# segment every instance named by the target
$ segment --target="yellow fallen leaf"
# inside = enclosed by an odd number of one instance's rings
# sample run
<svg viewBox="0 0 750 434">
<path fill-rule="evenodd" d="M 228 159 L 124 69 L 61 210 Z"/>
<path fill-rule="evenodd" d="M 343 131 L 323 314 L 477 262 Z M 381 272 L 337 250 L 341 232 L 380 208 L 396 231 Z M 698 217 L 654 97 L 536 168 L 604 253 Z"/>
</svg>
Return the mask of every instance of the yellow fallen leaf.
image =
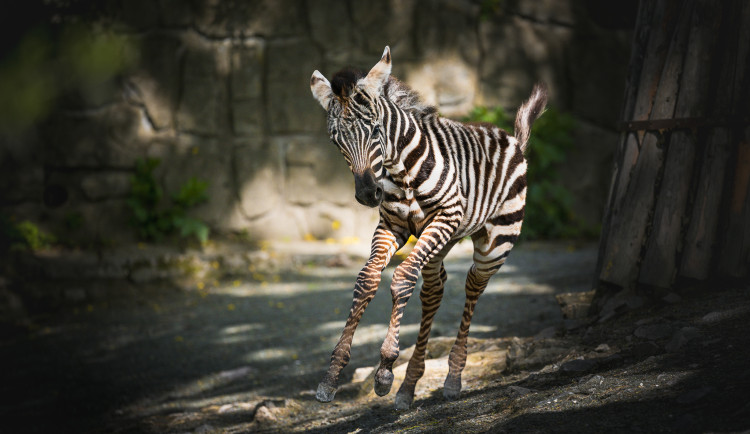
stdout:
<svg viewBox="0 0 750 434">
<path fill-rule="evenodd" d="M 211 264 L 210 264 L 213 269 L 218 269 L 220 265 L 218 261 L 212 261 Z"/>
<path fill-rule="evenodd" d="M 227 309 L 230 311 L 234 311 L 236 308 L 236 306 L 234 304 L 230 303 L 227 305 Z"/>
<path fill-rule="evenodd" d="M 306 233 L 303 238 L 306 241 L 316 241 L 316 239 L 312 234 L 308 233 Z"/>
<path fill-rule="evenodd" d="M 198 282 L 196 285 L 199 290 L 203 290 L 205 287 L 205 283 L 201 281 L 202 282 Z"/>
<path fill-rule="evenodd" d="M 337 220 L 333 220 L 335 221 L 332 221 L 331 226 L 333 230 L 337 230 L 340 229 L 341 225 L 341 222 Z"/>
<path fill-rule="evenodd" d="M 91 304 L 87 304 L 86 307 L 87 312 L 92 312 L 94 310 L 94 306 Z"/>
<path fill-rule="evenodd" d="M 336 307 L 335 309 L 334 307 L 334 314 L 338 315 L 338 313 L 339 315 L 341 311 L 340 308 Z"/>
<path fill-rule="evenodd" d="M 184 340 L 184 338 L 183 337 L 178 335 L 179 336 L 175 336 L 174 340 L 176 341 L 174 342 L 183 342 Z"/>
<path fill-rule="evenodd" d="M 240 280 L 234 280 L 233 282 L 233 286 L 235 287 L 239 287 L 241 283 Z"/>
<path fill-rule="evenodd" d="M 276 305 L 277 308 L 282 309 L 284 308 L 284 303 L 282 302 L 277 302 Z"/>
</svg>

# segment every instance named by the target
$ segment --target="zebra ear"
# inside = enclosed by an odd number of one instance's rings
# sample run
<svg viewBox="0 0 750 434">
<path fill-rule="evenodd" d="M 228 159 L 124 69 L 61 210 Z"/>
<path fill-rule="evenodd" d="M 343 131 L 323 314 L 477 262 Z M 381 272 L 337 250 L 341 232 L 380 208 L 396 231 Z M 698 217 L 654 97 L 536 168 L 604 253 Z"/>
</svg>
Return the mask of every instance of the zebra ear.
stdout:
<svg viewBox="0 0 750 434">
<path fill-rule="evenodd" d="M 328 109 L 333 93 L 330 82 L 316 69 L 312 75 L 310 84 L 312 93 L 315 98 L 326 111 Z"/>
<path fill-rule="evenodd" d="M 363 86 L 371 95 L 378 96 L 382 93 L 382 90 L 390 75 L 392 67 L 390 50 L 388 46 L 386 46 L 380 61 L 373 67 L 362 81 Z"/>
</svg>

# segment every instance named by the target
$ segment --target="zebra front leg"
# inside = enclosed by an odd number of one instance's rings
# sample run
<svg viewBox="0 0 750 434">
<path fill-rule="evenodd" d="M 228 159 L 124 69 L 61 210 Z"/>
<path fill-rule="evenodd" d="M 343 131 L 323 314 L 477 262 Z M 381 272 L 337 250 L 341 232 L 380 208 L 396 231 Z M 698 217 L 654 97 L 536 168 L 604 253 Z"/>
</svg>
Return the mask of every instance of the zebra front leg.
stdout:
<svg viewBox="0 0 750 434">
<path fill-rule="evenodd" d="M 420 297 L 422 304 L 422 314 L 419 333 L 413 354 L 409 361 L 404 380 L 397 393 L 395 400 L 395 409 L 400 410 L 405 410 L 409 408 L 413 400 L 416 384 L 425 372 L 425 355 L 428 341 L 434 317 L 441 304 L 445 282 L 447 278 L 447 274 L 443 265 L 443 260 L 454 244 L 451 244 L 429 262 L 422 271 L 423 281 Z"/>
<path fill-rule="evenodd" d="M 355 330 L 367 306 L 376 293 L 381 277 L 382 271 L 388 263 L 393 255 L 405 241 L 404 235 L 394 233 L 381 222 L 373 237 L 370 257 L 365 265 L 358 275 L 355 285 L 352 305 L 346 323 L 339 340 L 333 351 L 328 370 L 323 379 L 319 384 L 316 395 L 317 400 L 323 402 L 330 402 L 334 397 L 337 388 L 339 375 L 343 369 L 349 362 L 351 350 L 351 344 Z"/>
<path fill-rule="evenodd" d="M 399 354 L 399 330 L 405 307 L 414 289 L 419 274 L 424 265 L 444 249 L 460 222 L 460 214 L 457 220 L 453 214 L 453 219 L 437 217 L 426 227 L 409 256 L 395 270 L 391 286 L 391 291 L 393 306 L 388 331 L 385 339 L 381 348 L 381 360 L 376 372 L 374 388 L 377 395 L 383 396 L 389 393 L 393 380 L 392 366 Z"/>
</svg>

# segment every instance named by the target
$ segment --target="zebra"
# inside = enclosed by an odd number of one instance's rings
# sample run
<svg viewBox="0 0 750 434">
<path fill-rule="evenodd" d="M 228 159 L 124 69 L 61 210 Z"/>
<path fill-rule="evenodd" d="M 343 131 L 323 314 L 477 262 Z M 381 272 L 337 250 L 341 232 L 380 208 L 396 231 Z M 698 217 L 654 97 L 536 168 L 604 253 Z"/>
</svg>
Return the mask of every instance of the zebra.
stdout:
<svg viewBox="0 0 750 434">
<path fill-rule="evenodd" d="M 447 276 L 443 263 L 445 256 L 458 241 L 470 235 L 473 245 L 473 262 L 466 279 L 464 309 L 457 336 L 449 355 L 449 371 L 444 383 L 443 396 L 450 400 L 458 399 L 467 355 L 466 343 L 474 309 L 491 276 L 501 267 L 519 236 L 524 215 L 527 186 L 525 153 L 532 124 L 543 112 L 547 101 L 547 90 L 543 83 L 536 84 L 530 97 L 519 109 L 515 121 L 515 137 L 490 123 L 466 124 L 441 117 L 434 106 L 425 105 L 416 92 L 391 75 L 391 50 L 386 46 L 381 59 L 369 72 L 348 68 L 336 73 L 330 82 L 317 70 L 312 74 L 310 86 L 314 97 L 327 112 L 327 130 L 332 141 L 342 153 L 354 176 L 356 201 L 369 207 L 379 207 L 379 222 L 372 237 L 370 257 L 356 278 L 352 304 L 341 336 L 333 351 L 328 369 L 317 389 L 316 399 L 327 403 L 334 398 L 340 373 L 349 362 L 353 335 L 365 309 L 376 293 L 383 271 L 396 251 L 414 234 L 417 243 L 404 261 L 395 268 L 391 286 L 392 308 L 388 330 L 380 351 L 380 362 L 375 372 L 374 389 L 378 396 L 389 394 L 394 376 L 391 368 L 399 353 L 399 328 L 406 304 L 413 292 L 420 272 L 424 278 L 420 294 L 422 313 L 416 346 L 395 399 L 396 410 L 407 410 L 413 401 L 415 386 L 425 371 L 425 352 L 432 323 L 441 301 Z"/>
</svg>

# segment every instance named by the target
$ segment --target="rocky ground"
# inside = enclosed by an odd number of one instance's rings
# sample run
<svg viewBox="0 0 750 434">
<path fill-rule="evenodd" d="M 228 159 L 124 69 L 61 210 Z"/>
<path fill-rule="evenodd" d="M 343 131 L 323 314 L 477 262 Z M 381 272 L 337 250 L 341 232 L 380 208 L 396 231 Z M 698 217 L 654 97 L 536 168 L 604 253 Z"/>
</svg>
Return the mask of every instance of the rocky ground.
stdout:
<svg viewBox="0 0 750 434">
<path fill-rule="evenodd" d="M 555 295 L 589 291 L 596 253 L 592 245 L 530 244 L 519 246 L 483 296 L 476 311 L 462 395 L 457 402 L 442 399 L 442 382 L 447 369 L 446 357 L 461 314 L 463 278 L 470 263 L 469 249 L 461 243 L 445 263 L 450 277 L 428 350 L 427 368 L 410 411 L 396 412 L 391 405 L 418 330 L 419 304 L 415 296 L 408 308 L 402 325 L 402 356 L 396 364 L 393 392 L 384 398 L 373 395 L 371 374 L 386 327 L 391 302 L 386 286 L 393 267 L 388 268 L 380 291 L 368 309 L 355 338 L 350 366 L 345 370 L 341 388 L 331 404 L 318 403 L 313 395 L 349 309 L 353 280 L 362 263 L 360 247 L 314 244 L 302 246 L 263 246 L 252 254 L 227 244 L 194 253 L 141 249 L 109 257 L 49 253 L 20 263 L 21 269 L 34 269 L 38 275 L 1 281 L 4 320 L 0 329 L 2 421 L 15 432 L 484 432 L 736 432 L 750 429 L 750 338 L 745 331 L 750 312 L 748 285 L 724 284 L 672 294 L 625 294 L 610 300 L 599 317 L 581 318 L 586 297 L 562 297 L 568 319 L 563 318 Z M 16 297 L 21 287 L 28 288 L 25 297 Z"/>
</svg>

